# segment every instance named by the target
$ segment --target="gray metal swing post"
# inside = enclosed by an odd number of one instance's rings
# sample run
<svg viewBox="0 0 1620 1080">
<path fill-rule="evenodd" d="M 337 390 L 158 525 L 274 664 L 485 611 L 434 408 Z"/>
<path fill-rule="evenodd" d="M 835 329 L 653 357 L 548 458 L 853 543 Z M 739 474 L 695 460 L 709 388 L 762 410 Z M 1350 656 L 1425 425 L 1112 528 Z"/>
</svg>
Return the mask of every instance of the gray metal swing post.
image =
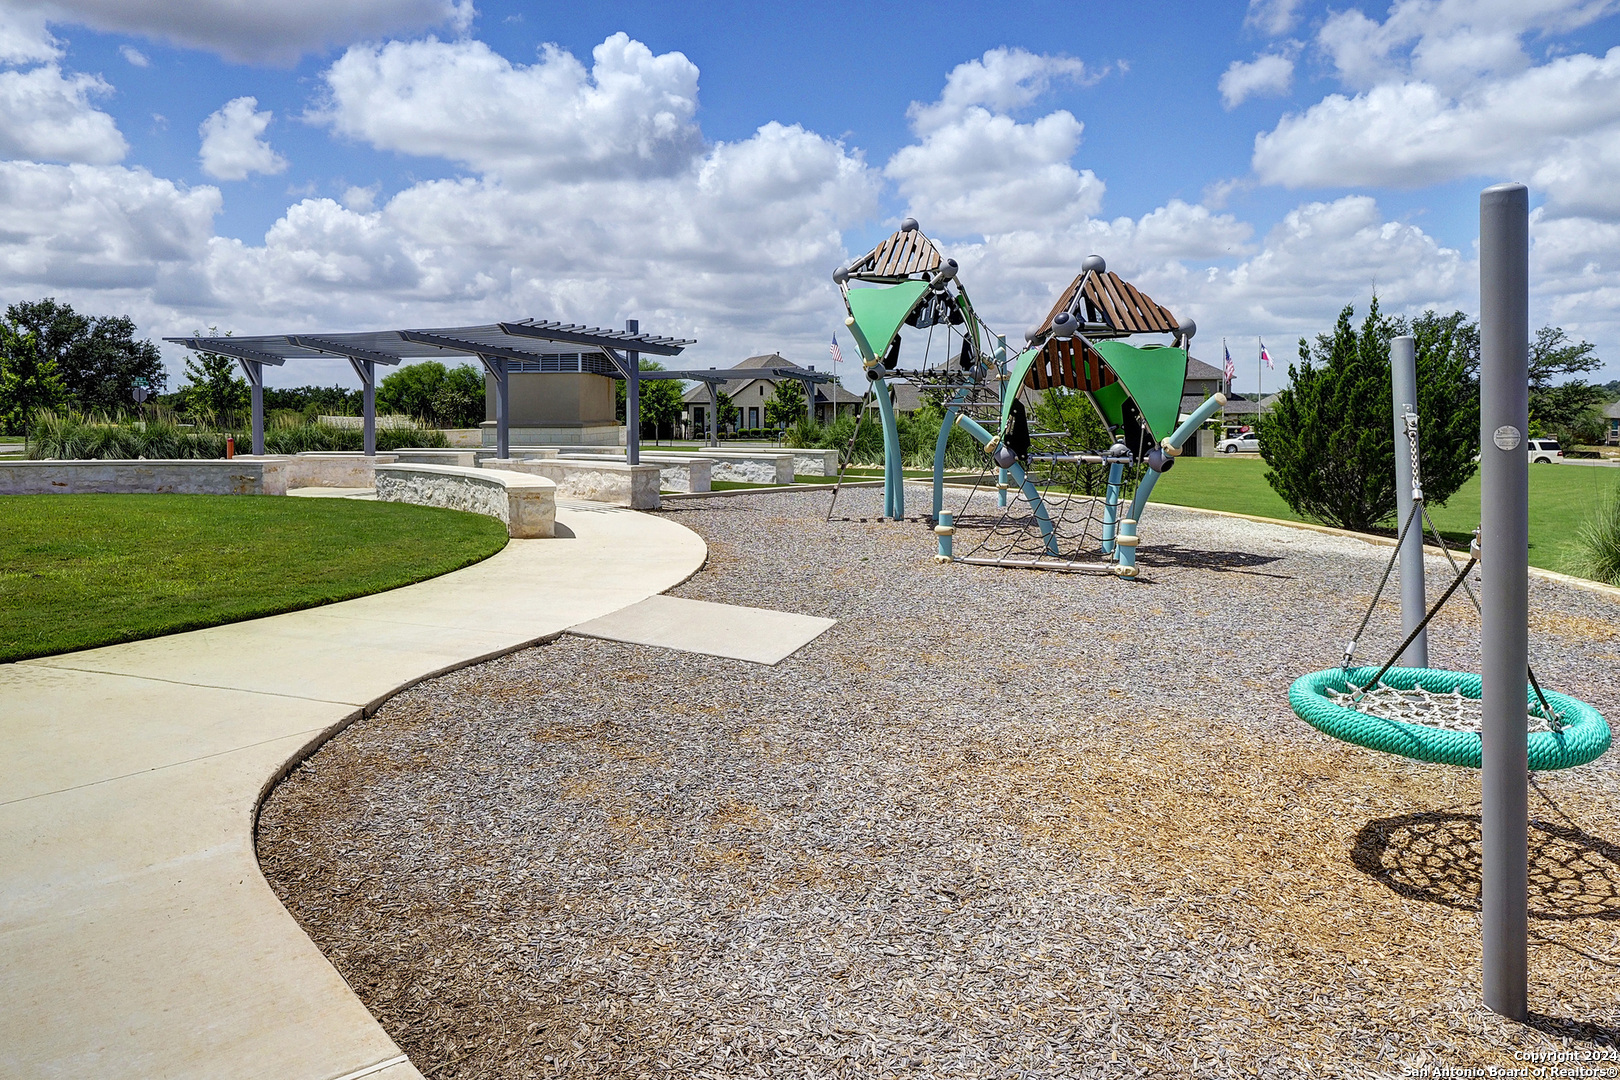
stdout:
<svg viewBox="0 0 1620 1080">
<path fill-rule="evenodd" d="M 1415 339 L 1409 335 L 1391 339 L 1390 348 L 1395 456 L 1397 522 L 1403 525 L 1410 519 L 1415 502 L 1423 498 L 1414 483 L 1413 453 L 1416 445 L 1417 391 L 1415 364 Z M 1406 530 L 1399 552 L 1401 609 L 1404 635 L 1410 635 L 1426 617 L 1426 599 L 1423 554 L 1423 530 L 1420 526 Z M 1427 629 L 1418 633 L 1411 645 L 1394 661 L 1403 667 L 1428 668 Z"/>
<path fill-rule="evenodd" d="M 1484 1000 L 1489 1009 L 1518 1021 L 1527 1019 L 1527 867 L 1528 787 L 1526 681 L 1528 654 L 1528 457 L 1524 443 L 1528 420 L 1528 190 L 1512 182 L 1485 189 L 1480 196 L 1481 382 L 1482 720 L 1482 932 Z"/>
</svg>

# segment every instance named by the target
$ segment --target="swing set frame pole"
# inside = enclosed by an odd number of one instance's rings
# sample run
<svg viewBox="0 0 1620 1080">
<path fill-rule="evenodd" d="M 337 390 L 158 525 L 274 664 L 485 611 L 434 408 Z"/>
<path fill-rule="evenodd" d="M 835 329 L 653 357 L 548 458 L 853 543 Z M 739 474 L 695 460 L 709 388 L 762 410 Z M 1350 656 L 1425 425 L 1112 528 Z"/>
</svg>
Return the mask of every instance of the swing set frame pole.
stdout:
<svg viewBox="0 0 1620 1080">
<path fill-rule="evenodd" d="M 1489 1009 L 1520 1022 L 1527 1018 L 1527 884 L 1528 772 L 1525 673 L 1528 660 L 1528 455 L 1524 443 L 1528 421 L 1528 189 L 1512 182 L 1487 188 L 1480 195 L 1481 376 L 1482 726 L 1482 936 L 1484 1001 Z"/>
</svg>

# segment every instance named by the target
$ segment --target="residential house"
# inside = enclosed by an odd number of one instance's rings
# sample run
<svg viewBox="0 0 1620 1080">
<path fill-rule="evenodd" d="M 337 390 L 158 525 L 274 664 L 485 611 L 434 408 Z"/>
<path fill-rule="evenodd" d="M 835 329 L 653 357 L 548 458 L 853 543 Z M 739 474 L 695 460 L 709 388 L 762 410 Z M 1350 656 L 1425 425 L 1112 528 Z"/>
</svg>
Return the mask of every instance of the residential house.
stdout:
<svg viewBox="0 0 1620 1080">
<path fill-rule="evenodd" d="M 1602 414 L 1606 422 L 1606 437 L 1605 441 L 1607 445 L 1620 445 L 1620 401 L 1616 401 L 1603 407 Z"/>
<path fill-rule="evenodd" d="M 738 412 L 735 429 L 760 429 L 766 427 L 765 405 L 775 394 L 777 380 L 765 378 L 729 379 L 718 388 L 729 397 Z M 831 423 L 836 416 L 858 411 L 862 398 L 836 383 L 818 383 L 815 387 L 814 413 L 818 423 Z M 687 390 L 682 399 L 682 422 L 691 437 L 699 437 L 707 428 L 710 400 L 707 385 L 699 383 Z M 733 366 L 744 369 L 754 369 L 793 365 L 778 353 L 751 356 Z M 813 371 L 814 365 L 804 365 Z"/>
</svg>

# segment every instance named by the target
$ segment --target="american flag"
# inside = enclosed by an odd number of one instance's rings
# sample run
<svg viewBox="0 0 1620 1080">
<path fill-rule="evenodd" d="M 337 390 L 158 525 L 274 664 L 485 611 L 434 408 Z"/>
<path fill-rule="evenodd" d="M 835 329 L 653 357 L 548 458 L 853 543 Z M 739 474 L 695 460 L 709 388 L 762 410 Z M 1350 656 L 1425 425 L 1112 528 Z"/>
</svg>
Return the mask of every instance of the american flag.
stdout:
<svg viewBox="0 0 1620 1080">
<path fill-rule="evenodd" d="M 836 339 L 836 334 L 833 334 L 830 349 L 833 362 L 835 365 L 842 362 L 842 355 Z"/>
<path fill-rule="evenodd" d="M 1231 357 L 1224 338 L 1223 339 L 1224 373 L 1228 384 L 1235 376 L 1235 365 Z"/>
<path fill-rule="evenodd" d="M 1259 339 L 1260 345 L 1260 358 L 1266 365 L 1267 369 L 1274 369 L 1274 363 L 1268 351 L 1264 345 L 1263 339 Z"/>
</svg>

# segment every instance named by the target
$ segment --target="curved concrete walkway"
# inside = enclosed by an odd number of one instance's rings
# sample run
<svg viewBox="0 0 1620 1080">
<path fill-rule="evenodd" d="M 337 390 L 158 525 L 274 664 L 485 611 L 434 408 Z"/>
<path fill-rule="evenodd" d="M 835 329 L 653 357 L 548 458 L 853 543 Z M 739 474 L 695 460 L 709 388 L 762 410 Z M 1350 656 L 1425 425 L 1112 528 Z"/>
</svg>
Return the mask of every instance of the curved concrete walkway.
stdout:
<svg viewBox="0 0 1620 1080">
<path fill-rule="evenodd" d="M 418 1074 L 278 901 L 259 871 L 252 836 L 257 805 L 274 780 L 311 749 L 406 685 L 447 670 L 511 651 L 672 588 L 702 566 L 707 551 L 700 537 L 669 520 L 606 506 L 558 503 L 559 539 L 517 540 L 481 564 L 427 582 L 333 606 L 0 667 L 0 1076 L 332 1080 L 419 1078 Z"/>
</svg>

